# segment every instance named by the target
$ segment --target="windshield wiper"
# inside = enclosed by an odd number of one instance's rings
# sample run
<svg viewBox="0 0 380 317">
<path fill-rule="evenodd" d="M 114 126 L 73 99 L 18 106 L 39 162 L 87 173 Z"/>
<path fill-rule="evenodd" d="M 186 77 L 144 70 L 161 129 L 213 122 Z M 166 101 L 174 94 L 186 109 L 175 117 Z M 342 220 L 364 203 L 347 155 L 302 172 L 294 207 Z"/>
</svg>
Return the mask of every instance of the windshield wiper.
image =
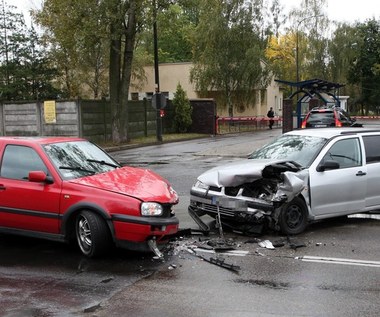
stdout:
<svg viewBox="0 0 380 317">
<path fill-rule="evenodd" d="M 91 162 L 96 163 L 103 165 L 109 166 L 111 167 L 117 168 L 121 167 L 115 164 L 106 162 L 103 160 L 87 159 L 87 162 Z"/>
<path fill-rule="evenodd" d="M 88 173 L 93 174 L 97 173 L 95 171 L 86 169 L 81 167 L 77 167 L 63 166 L 59 166 L 59 169 L 68 170 L 79 171 Z"/>
</svg>

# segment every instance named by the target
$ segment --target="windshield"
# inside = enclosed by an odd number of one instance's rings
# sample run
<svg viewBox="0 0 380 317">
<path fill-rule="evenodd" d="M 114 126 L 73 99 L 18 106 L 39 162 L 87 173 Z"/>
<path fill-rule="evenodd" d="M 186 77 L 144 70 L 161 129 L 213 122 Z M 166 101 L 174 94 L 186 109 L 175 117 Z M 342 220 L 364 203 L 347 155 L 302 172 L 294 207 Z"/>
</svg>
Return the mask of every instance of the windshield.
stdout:
<svg viewBox="0 0 380 317">
<path fill-rule="evenodd" d="M 102 150 L 94 144 L 88 141 L 76 141 L 74 142 L 65 142 L 49 144 L 42 146 L 53 163 L 59 171 L 63 178 L 67 179 L 71 179 L 106 172 L 121 166 L 116 162 Z"/>
<path fill-rule="evenodd" d="M 249 155 L 249 159 L 271 159 L 290 160 L 296 162 L 305 168 L 310 166 L 312 161 L 326 143 L 327 139 L 319 137 L 298 135 L 283 135 L 272 142 L 255 151 Z"/>
</svg>

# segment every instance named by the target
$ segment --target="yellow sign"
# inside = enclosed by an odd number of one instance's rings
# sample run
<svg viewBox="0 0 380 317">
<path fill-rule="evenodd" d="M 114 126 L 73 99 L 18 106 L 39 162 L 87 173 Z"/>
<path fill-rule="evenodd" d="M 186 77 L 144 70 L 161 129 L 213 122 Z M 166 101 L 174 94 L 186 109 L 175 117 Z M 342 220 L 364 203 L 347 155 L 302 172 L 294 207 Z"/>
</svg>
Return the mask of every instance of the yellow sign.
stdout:
<svg viewBox="0 0 380 317">
<path fill-rule="evenodd" d="M 44 117 L 45 123 L 56 123 L 56 102 L 54 101 L 44 101 Z"/>
</svg>

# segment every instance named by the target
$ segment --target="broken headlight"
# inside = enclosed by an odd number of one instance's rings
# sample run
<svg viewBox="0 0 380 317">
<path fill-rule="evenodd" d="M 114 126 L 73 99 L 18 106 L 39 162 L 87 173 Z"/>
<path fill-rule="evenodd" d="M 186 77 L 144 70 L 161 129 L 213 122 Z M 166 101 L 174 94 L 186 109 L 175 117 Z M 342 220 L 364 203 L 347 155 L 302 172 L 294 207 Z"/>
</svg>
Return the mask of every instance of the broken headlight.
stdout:
<svg viewBox="0 0 380 317">
<path fill-rule="evenodd" d="M 141 205 L 141 215 L 144 216 L 161 216 L 163 213 L 163 208 L 161 204 L 153 202 L 143 202 Z"/>
<path fill-rule="evenodd" d="M 201 189 L 208 190 L 209 188 L 209 186 L 205 184 L 198 180 L 195 184 L 194 187 Z"/>
</svg>

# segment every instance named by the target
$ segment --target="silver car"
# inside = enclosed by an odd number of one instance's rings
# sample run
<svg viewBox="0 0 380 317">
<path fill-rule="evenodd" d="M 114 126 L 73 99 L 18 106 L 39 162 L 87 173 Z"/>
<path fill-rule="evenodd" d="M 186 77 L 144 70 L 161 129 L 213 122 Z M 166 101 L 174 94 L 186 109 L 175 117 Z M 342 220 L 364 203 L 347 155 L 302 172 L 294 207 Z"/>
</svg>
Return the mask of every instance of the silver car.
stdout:
<svg viewBox="0 0 380 317">
<path fill-rule="evenodd" d="M 189 213 L 202 229 L 206 228 L 201 216 L 207 215 L 220 220 L 223 224 L 239 231 L 259 233 L 268 228 L 280 231 L 285 234 L 298 234 L 304 231 L 310 222 L 317 220 L 376 210 L 380 210 L 380 130 L 357 128 L 328 128 L 324 129 L 315 129 L 297 130 L 283 134 L 272 142 L 255 151 L 245 160 L 214 168 L 200 175 L 191 190 Z"/>
</svg>

